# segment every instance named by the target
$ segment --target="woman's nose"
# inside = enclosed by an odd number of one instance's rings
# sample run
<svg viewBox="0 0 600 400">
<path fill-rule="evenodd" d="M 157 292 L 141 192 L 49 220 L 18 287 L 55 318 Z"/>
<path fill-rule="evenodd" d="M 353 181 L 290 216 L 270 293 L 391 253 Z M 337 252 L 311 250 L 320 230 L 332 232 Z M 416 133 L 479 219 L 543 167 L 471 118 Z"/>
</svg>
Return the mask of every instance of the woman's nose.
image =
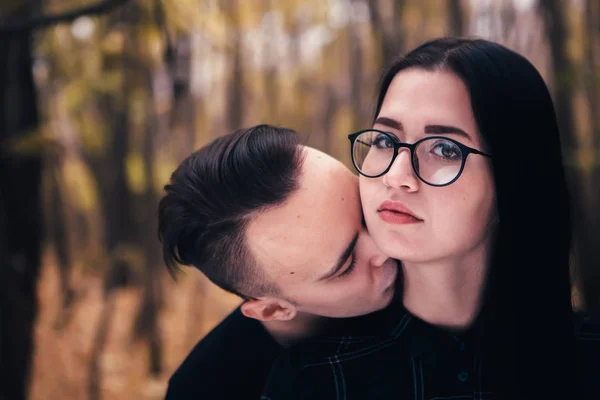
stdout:
<svg viewBox="0 0 600 400">
<path fill-rule="evenodd" d="M 419 180 L 413 168 L 411 157 L 411 151 L 406 148 L 401 148 L 396 158 L 387 173 L 383 176 L 384 184 L 391 188 L 404 188 L 411 192 L 418 190 L 419 184 Z"/>
</svg>

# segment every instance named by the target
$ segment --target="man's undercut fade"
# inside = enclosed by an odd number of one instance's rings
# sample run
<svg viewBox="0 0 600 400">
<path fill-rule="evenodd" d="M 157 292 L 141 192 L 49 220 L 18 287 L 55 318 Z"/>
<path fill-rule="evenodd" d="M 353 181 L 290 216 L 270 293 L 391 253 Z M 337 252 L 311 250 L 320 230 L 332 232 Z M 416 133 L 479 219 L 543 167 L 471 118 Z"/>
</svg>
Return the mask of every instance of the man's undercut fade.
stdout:
<svg viewBox="0 0 600 400">
<path fill-rule="evenodd" d="M 245 239 L 247 225 L 255 215 L 284 203 L 299 186 L 299 178 L 304 159 L 304 154 L 297 133 L 293 130 L 267 125 L 259 125 L 248 129 L 242 129 L 219 138 L 193 153 L 182 162 L 172 175 L 170 181 L 165 187 L 166 194 L 160 201 L 158 210 L 159 236 L 162 243 L 164 260 L 171 275 L 175 275 L 179 270 L 178 264 L 194 266 L 204 273 L 212 282 L 225 290 L 245 298 L 252 298 L 279 293 L 277 285 L 269 280 L 250 252 Z"/>
</svg>

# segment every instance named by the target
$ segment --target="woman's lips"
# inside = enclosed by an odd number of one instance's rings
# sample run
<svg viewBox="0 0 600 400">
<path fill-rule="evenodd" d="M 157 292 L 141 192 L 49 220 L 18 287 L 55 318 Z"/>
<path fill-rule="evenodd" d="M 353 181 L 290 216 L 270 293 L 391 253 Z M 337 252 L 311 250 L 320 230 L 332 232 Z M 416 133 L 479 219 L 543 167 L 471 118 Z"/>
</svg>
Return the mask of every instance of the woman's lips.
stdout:
<svg viewBox="0 0 600 400">
<path fill-rule="evenodd" d="M 379 217 L 384 221 L 393 224 L 413 224 L 423 222 L 420 220 L 411 215 L 399 212 L 388 210 L 382 210 L 378 212 Z"/>
<path fill-rule="evenodd" d="M 387 201 L 382 202 L 377 211 L 379 216 L 383 221 L 394 224 L 412 224 L 424 221 L 417 217 L 409 208 L 405 206 L 401 203 L 387 200 Z"/>
</svg>

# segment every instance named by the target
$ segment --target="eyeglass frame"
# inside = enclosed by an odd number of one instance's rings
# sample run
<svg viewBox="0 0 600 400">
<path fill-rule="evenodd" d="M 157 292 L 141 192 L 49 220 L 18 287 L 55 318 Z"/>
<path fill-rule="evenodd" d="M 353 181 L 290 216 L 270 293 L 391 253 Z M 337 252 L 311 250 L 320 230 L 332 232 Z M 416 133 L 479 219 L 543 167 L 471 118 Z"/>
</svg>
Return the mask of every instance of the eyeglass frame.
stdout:
<svg viewBox="0 0 600 400">
<path fill-rule="evenodd" d="M 402 142 L 394 135 L 388 132 L 382 131 L 378 129 L 366 129 L 347 135 L 350 142 L 350 151 L 352 162 L 358 173 L 368 178 L 378 178 L 388 173 L 395 161 L 399 153 L 399 149 L 404 147 L 410 150 L 411 165 L 416 176 L 425 184 L 436 187 L 442 187 L 447 186 L 455 182 L 461 176 L 467 159 L 469 154 L 476 154 L 491 158 L 491 155 L 465 145 L 451 138 L 443 136 L 427 136 L 411 144 Z M 461 159 L 462 161 L 461 166 L 455 178 L 448 183 L 440 184 L 432 184 L 424 180 L 420 175 L 414 163 L 414 150 L 420 143 L 433 139 L 442 139 L 450 141 L 460 149 L 462 155 Z M 394 153 L 387 168 L 380 174 L 371 176 L 363 173 L 356 163 L 354 155 L 353 148 L 357 138 L 365 132 L 376 132 L 384 135 L 391 139 L 394 146 Z"/>
</svg>

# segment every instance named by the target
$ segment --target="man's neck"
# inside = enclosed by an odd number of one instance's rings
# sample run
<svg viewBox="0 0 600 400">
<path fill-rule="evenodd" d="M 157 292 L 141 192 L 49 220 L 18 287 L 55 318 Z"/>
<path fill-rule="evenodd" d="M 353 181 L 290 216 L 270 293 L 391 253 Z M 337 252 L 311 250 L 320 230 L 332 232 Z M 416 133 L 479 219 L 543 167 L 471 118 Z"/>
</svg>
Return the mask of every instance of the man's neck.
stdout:
<svg viewBox="0 0 600 400">
<path fill-rule="evenodd" d="M 403 302 L 406 309 L 419 318 L 427 322 L 450 330 L 461 331 L 469 327 L 476 318 L 481 306 L 483 289 L 486 275 L 486 266 L 488 262 L 487 245 L 482 244 L 461 259 L 443 260 L 425 264 L 414 264 L 403 262 Z"/>
<path fill-rule="evenodd" d="M 324 328 L 329 319 L 324 317 L 317 316 L 313 314 L 299 313 L 292 320 L 284 321 L 273 320 L 269 321 L 261 321 L 264 327 L 279 344 L 285 347 L 288 347 L 308 338 L 315 336 Z"/>
</svg>

